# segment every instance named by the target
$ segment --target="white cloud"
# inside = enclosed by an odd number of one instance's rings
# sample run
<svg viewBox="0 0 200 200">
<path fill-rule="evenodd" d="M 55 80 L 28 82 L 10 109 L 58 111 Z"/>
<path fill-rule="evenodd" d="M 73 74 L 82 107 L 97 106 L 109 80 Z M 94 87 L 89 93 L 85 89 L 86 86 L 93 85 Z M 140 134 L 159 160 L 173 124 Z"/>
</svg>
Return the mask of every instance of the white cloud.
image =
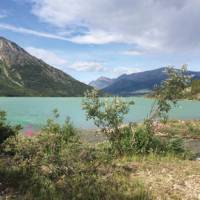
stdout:
<svg viewBox="0 0 200 200">
<path fill-rule="evenodd" d="M 120 67 L 112 69 L 112 73 L 117 77 L 123 74 L 129 74 L 141 72 L 142 70 L 138 68 L 132 67 Z"/>
<path fill-rule="evenodd" d="M 45 49 L 38 48 L 34 47 L 28 47 L 24 49 L 32 55 L 38 58 L 55 67 L 65 71 L 68 70 L 80 71 L 89 72 L 103 72 L 105 69 L 101 63 L 90 61 L 77 61 L 70 65 L 68 61 L 59 55 L 59 54 L 49 50 Z"/>
<path fill-rule="evenodd" d="M 105 70 L 105 69 L 100 63 L 96 62 L 83 61 L 79 61 L 74 63 L 68 68 L 70 68 L 76 71 L 80 71 L 95 72 L 93 71 L 101 72 Z"/>
<path fill-rule="evenodd" d="M 139 56 L 144 54 L 144 52 L 135 50 L 130 50 L 122 52 L 123 55 L 132 56 Z"/>
<path fill-rule="evenodd" d="M 86 61 L 80 61 L 73 63 L 69 68 L 74 70 L 76 71 L 93 72 L 103 72 L 105 74 L 109 74 L 110 77 L 117 77 L 123 74 L 130 74 L 134 73 L 141 72 L 141 69 L 133 67 L 106 67 L 102 64 L 98 62 Z"/>
<path fill-rule="evenodd" d="M 68 41 L 70 40 L 66 38 L 58 35 L 44 32 L 36 31 L 34 30 L 21 27 L 17 27 L 9 24 L 0 23 L 0 29 L 9 30 L 15 32 L 26 34 L 28 34 L 41 37 L 53 39 L 62 40 Z"/>
<path fill-rule="evenodd" d="M 68 68 L 68 70 L 72 70 L 80 72 L 101 72 L 112 75 L 113 77 L 117 77 L 123 74 L 129 74 L 139 72 L 141 72 L 141 69 L 133 67 L 117 67 L 113 68 L 106 67 L 101 63 L 93 61 L 79 61 L 75 62 L 70 65 L 68 61 L 59 55 L 59 54 L 49 50 L 45 49 L 38 48 L 34 47 L 28 47 L 24 49 L 34 56 L 57 68 L 66 71 Z"/>
<path fill-rule="evenodd" d="M 123 74 L 129 74 L 142 71 L 138 68 L 130 67 L 119 67 L 113 68 L 106 67 L 101 63 L 93 61 L 79 61 L 75 62 L 70 65 L 68 61 L 59 55 L 59 54 L 49 50 L 45 49 L 38 48 L 34 47 L 27 47 L 26 50 L 28 52 L 32 55 L 40 59 L 53 66 L 65 71 L 68 69 L 81 72 L 101 72 L 109 74 L 111 74 L 115 77 L 116 77 Z"/>
<path fill-rule="evenodd" d="M 75 43 L 84 44 L 103 44 L 110 43 L 114 42 L 119 41 L 121 40 L 119 36 L 117 35 L 113 35 L 112 33 L 108 33 L 101 31 L 93 31 L 88 33 L 87 33 L 83 35 L 79 35 L 71 38 L 70 41 Z"/>
<path fill-rule="evenodd" d="M 125 0 L 121 1 L 117 0 L 89 0 L 85 1 L 81 0 L 32 0 L 33 4 L 33 8 L 32 12 L 43 21 L 64 29 L 69 26 L 74 25 L 87 27 L 90 31 L 84 35 L 71 38 L 72 41 L 84 44 L 88 43 L 101 44 L 113 42 L 133 43 L 144 49 L 150 51 L 157 50 L 171 50 L 182 49 L 189 50 L 197 48 L 200 48 L 200 29 L 199 25 L 200 17 L 200 0 L 166 0 Z M 100 34 L 92 34 L 97 32 L 97 29 Z"/>
<path fill-rule="evenodd" d="M 67 60 L 64 59 L 55 53 L 51 51 L 44 49 L 37 48 L 33 47 L 27 47 L 26 50 L 28 52 L 32 55 L 40 59 L 41 59 L 47 63 L 55 67 L 57 67 L 61 69 L 63 69 L 64 66 L 68 63 Z"/>
</svg>

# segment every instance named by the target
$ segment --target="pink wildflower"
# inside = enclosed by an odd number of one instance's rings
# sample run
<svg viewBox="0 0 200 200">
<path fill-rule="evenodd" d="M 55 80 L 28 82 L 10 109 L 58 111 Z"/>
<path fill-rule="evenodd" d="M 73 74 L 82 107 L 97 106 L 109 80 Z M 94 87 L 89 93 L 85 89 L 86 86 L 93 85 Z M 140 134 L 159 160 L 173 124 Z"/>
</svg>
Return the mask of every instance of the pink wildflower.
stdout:
<svg viewBox="0 0 200 200">
<path fill-rule="evenodd" d="M 25 133 L 24 131 L 25 136 L 30 137 L 34 136 L 34 134 L 33 129 L 31 125 L 29 125 L 25 131 Z"/>
</svg>

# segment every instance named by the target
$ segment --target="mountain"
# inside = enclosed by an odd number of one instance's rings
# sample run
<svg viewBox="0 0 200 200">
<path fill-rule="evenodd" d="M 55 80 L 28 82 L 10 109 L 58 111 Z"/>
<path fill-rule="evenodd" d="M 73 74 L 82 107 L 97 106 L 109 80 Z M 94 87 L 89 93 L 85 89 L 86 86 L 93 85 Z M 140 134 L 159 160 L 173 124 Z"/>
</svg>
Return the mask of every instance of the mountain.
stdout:
<svg viewBox="0 0 200 200">
<path fill-rule="evenodd" d="M 8 40 L 0 36 L 0 96 L 82 96 L 85 91 L 92 88 L 92 87 L 78 81 L 69 75 L 47 64 L 41 60 L 31 55 L 24 50 L 15 43 Z"/>
<path fill-rule="evenodd" d="M 148 93 L 156 86 L 154 85 L 159 85 L 161 82 L 167 78 L 167 76 L 165 72 L 165 68 L 160 68 L 158 69 L 131 74 L 127 75 L 123 75 L 119 77 L 110 85 L 103 89 L 104 92 L 109 93 L 114 95 L 127 96 L 143 94 Z M 200 79 L 200 72 L 196 72 L 188 71 L 188 75 L 192 75 L 193 79 Z"/>
<path fill-rule="evenodd" d="M 111 79 L 106 77 L 101 77 L 97 79 L 98 80 L 92 81 L 90 82 L 89 85 L 97 89 L 101 89 L 105 88 L 110 85 L 115 81 L 115 79 Z"/>
</svg>

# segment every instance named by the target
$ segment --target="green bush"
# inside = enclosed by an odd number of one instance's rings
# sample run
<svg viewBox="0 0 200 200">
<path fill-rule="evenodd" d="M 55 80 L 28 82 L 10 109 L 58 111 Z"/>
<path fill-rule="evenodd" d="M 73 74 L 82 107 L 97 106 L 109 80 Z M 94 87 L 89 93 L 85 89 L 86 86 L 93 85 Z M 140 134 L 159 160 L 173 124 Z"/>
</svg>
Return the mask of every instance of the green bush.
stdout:
<svg viewBox="0 0 200 200">
<path fill-rule="evenodd" d="M 8 157 L 3 167 L 0 167 L 0 177 L 4 185 L 15 188 L 22 197 L 20 199 L 58 200 L 71 199 L 82 200 L 86 199 L 90 200 L 97 199 L 103 199 L 107 200 L 122 199 L 128 200 L 135 199 L 151 199 L 149 194 L 140 186 L 130 184 L 121 173 L 112 168 L 112 173 L 106 168 L 106 164 L 101 157 L 101 152 L 93 148 L 86 146 L 80 142 L 76 132 L 71 123 L 67 120 L 63 126 L 59 126 L 54 120 L 49 120 L 42 133 L 31 137 L 25 136 L 20 134 L 15 137 L 8 138 L 4 145 L 4 151 L 12 156 Z"/>
<path fill-rule="evenodd" d="M 160 84 L 160 86 L 155 89 L 154 94 L 155 100 L 152 106 L 148 118 L 144 122 L 144 127 L 136 130 L 134 137 L 134 141 L 135 151 L 138 153 L 148 153 L 152 151 L 159 153 L 164 153 L 168 152 L 179 153 L 184 151 L 183 146 L 181 143 L 181 140 L 173 140 L 169 139 L 165 140 L 160 138 L 156 136 L 154 125 L 154 120 L 158 120 L 163 123 L 167 123 L 169 111 L 172 109 L 172 106 L 176 106 L 179 100 L 184 97 L 184 90 L 190 85 L 191 81 L 191 77 L 186 74 L 187 70 L 186 64 L 185 66 L 184 64 L 180 70 L 175 69 L 172 67 L 166 67 L 166 74 L 168 78 Z"/>
<path fill-rule="evenodd" d="M 200 136 L 200 128 L 197 126 L 193 125 L 189 123 L 187 124 L 188 130 L 190 135 L 195 136 Z"/>
<path fill-rule="evenodd" d="M 128 155 L 128 154 L 132 154 L 133 152 L 133 146 L 134 148 L 133 143 L 134 145 L 133 141 L 134 143 L 133 138 L 133 132 L 131 128 L 132 127 L 123 127 L 125 128 L 121 128 L 120 131 L 122 136 L 117 145 L 120 147 L 121 154 Z M 116 151 L 115 153 L 117 153 Z"/>
<path fill-rule="evenodd" d="M 196 94 L 200 93 L 200 80 L 194 80 L 192 81 L 191 92 L 192 94 Z"/>
<path fill-rule="evenodd" d="M 6 113 L 2 111 L 0 111 L 0 144 L 2 144 L 7 139 L 12 136 L 15 136 L 17 133 L 18 135 L 18 133 L 21 128 L 20 126 L 12 126 L 6 123 Z"/>
<path fill-rule="evenodd" d="M 140 128 L 136 130 L 134 136 L 134 151 L 139 154 L 145 154 L 153 152 L 153 153 L 164 154 L 170 153 L 177 154 L 177 155 L 185 152 L 185 150 L 183 144 L 183 140 L 179 138 L 162 138 L 153 134 L 149 134 L 149 132 L 145 129 L 147 128 Z"/>
<path fill-rule="evenodd" d="M 185 152 L 184 146 L 183 144 L 183 140 L 180 138 L 173 138 L 169 139 L 166 145 L 166 148 L 167 152 L 176 154 L 180 154 Z"/>
<path fill-rule="evenodd" d="M 140 128 L 136 130 L 134 134 L 134 151 L 137 153 L 143 153 L 141 154 L 149 152 L 150 148 L 151 145 L 150 145 L 152 137 L 151 139 L 150 134 L 147 133 L 146 129 L 142 128 Z"/>
<path fill-rule="evenodd" d="M 21 193 L 28 197 L 26 199 L 55 199 L 60 198 L 60 194 L 56 185 L 56 183 L 64 177 L 68 175 L 70 180 L 70 173 L 74 173 L 75 167 L 77 169 L 79 152 L 81 151 L 81 148 L 75 133 L 74 129 L 68 121 L 61 127 L 53 120 L 49 120 L 46 127 L 44 128 L 44 132 L 35 136 L 29 137 L 23 135 L 19 135 L 13 138 L 9 138 L 4 144 L 4 152 L 5 152 L 14 156 L 9 160 L 10 164 L 6 169 L 7 173 L 4 173 L 5 179 L 11 183 L 15 183 L 16 182 Z M 14 176 L 18 178 L 16 180 L 12 180 Z M 8 175 L 11 173 L 11 176 Z"/>
<path fill-rule="evenodd" d="M 122 129 L 122 127 L 124 120 L 125 115 L 128 113 L 130 105 L 132 105 L 135 103 L 132 101 L 126 101 L 121 98 L 117 97 L 102 99 L 98 96 L 98 91 L 95 90 L 86 92 L 85 97 L 82 104 L 84 110 L 85 110 L 88 121 L 89 119 L 93 120 L 95 125 L 100 128 L 102 132 L 106 135 L 109 141 L 112 146 L 114 152 L 121 154 L 123 153 L 122 146 L 121 146 L 123 138 L 126 133 L 124 134 L 125 129 Z"/>
</svg>

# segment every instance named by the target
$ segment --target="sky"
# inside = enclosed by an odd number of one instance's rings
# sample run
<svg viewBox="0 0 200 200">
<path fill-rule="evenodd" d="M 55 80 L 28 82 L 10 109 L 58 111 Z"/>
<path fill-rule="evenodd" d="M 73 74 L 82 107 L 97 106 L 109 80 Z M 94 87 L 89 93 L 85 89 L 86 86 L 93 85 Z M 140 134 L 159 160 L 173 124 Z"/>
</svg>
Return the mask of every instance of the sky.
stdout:
<svg viewBox="0 0 200 200">
<path fill-rule="evenodd" d="M 31 54 L 43 60 L 49 64 L 64 71 L 80 81 L 87 83 L 101 76 L 105 76 L 113 78 L 125 73 L 128 74 L 172 65 L 178 68 L 183 64 L 188 64 L 188 70 L 200 71 L 200 0 L 0 0 L 0 35 L 17 43 Z"/>
</svg>

